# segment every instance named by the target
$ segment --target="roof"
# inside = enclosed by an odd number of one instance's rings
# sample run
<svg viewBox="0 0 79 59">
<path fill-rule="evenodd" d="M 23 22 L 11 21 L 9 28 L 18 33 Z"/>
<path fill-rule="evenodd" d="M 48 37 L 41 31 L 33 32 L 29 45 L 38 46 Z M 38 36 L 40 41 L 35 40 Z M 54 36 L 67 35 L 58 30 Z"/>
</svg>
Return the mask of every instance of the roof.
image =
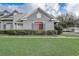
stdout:
<svg viewBox="0 0 79 59">
<path fill-rule="evenodd" d="M 6 10 L 2 11 L 5 13 L 10 13 Z"/>
<path fill-rule="evenodd" d="M 43 10 L 40 8 L 37 9 L 37 10 L 42 13 L 44 14 L 49 18 L 53 19 L 54 17 L 54 16 L 47 13 Z"/>
<path fill-rule="evenodd" d="M 12 21 L 14 19 L 12 18 L 1 18 L 0 21 Z"/>
<path fill-rule="evenodd" d="M 6 10 L 4 10 L 4 11 L 0 13 L 0 17 L 3 18 L 12 18 L 15 12 L 16 13 L 20 13 L 16 10 L 15 10 L 11 13 Z M 6 15 L 4 15 L 4 13 L 9 13 Z"/>
<path fill-rule="evenodd" d="M 13 17 L 13 14 L 8 14 L 10 15 L 4 15 L 0 18 L 6 18 Z"/>
<path fill-rule="evenodd" d="M 56 18 L 54 16 L 47 13 L 43 10 L 40 8 L 35 9 L 32 13 L 28 14 L 20 14 L 21 17 L 19 17 L 19 13 L 17 10 L 15 10 L 11 13 L 9 13 L 9 14 L 2 17 L 1 16 L 2 20 L 7 20 L 9 20 L 7 19 L 12 20 L 13 16 L 14 11 L 15 12 L 18 13 L 18 15 L 16 15 L 18 18 L 17 22 L 18 21 L 24 20 L 23 21 L 27 19 L 27 17 L 31 16 L 32 14 L 38 11 L 41 13 L 42 13 L 48 17 L 48 18 L 52 19 Z M 6 10 L 3 12 L 8 12 Z M 4 18 L 5 18 L 6 19 L 4 19 Z"/>
<path fill-rule="evenodd" d="M 28 17 L 32 15 L 34 13 L 38 11 L 46 15 L 48 18 L 52 19 L 56 18 L 54 16 L 47 13 L 45 13 L 47 12 L 41 9 L 42 8 L 39 8 L 35 9 L 32 13 L 27 16 Z"/>
<path fill-rule="evenodd" d="M 20 13 L 16 10 L 14 10 L 13 13 Z"/>
</svg>

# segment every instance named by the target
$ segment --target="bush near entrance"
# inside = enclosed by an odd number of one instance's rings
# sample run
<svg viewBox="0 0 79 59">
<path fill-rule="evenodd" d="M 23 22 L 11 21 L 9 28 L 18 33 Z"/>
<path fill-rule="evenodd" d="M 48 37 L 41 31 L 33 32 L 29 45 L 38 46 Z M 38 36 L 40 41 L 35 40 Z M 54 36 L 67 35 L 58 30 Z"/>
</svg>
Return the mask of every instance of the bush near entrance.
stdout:
<svg viewBox="0 0 79 59">
<path fill-rule="evenodd" d="M 54 35 L 55 33 L 55 31 L 51 30 L 45 31 L 41 31 L 37 32 L 32 30 L 0 30 L 0 34 L 4 34 L 13 35 Z"/>
<path fill-rule="evenodd" d="M 55 26 L 55 30 L 49 30 L 45 31 L 43 30 L 39 31 L 27 30 L 0 30 L 0 34 L 4 34 L 13 35 L 54 35 L 54 34 L 58 35 L 62 33 L 62 28 L 60 24 L 56 23 Z"/>
</svg>

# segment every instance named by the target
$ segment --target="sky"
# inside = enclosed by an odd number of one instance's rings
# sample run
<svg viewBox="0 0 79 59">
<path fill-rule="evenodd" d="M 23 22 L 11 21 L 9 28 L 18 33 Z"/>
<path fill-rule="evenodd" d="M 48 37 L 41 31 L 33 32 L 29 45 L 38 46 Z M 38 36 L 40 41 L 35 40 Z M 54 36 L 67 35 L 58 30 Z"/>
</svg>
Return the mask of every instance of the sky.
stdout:
<svg viewBox="0 0 79 59">
<path fill-rule="evenodd" d="M 65 3 L 37 3 L 39 4 L 35 3 L 0 3 L 0 11 L 7 10 L 11 12 L 14 10 L 18 10 L 19 12 L 26 13 L 30 13 L 35 9 L 39 7 L 44 10 L 48 13 L 53 15 L 56 16 L 61 14 L 62 13 L 66 14 L 64 13 L 68 12 L 70 13 L 71 12 L 77 16 L 79 16 L 79 4 L 75 3 L 77 4 L 73 3 L 75 4 L 71 3 L 73 4 Z"/>
</svg>

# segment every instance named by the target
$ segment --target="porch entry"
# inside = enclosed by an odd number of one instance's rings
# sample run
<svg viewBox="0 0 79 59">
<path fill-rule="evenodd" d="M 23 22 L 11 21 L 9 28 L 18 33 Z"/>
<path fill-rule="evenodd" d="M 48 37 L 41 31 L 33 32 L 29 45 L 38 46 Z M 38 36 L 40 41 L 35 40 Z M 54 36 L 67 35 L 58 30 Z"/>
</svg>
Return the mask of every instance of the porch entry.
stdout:
<svg viewBox="0 0 79 59">
<path fill-rule="evenodd" d="M 35 22 L 34 25 L 34 30 L 36 31 L 40 31 L 44 29 L 44 25 L 43 22 Z"/>
</svg>

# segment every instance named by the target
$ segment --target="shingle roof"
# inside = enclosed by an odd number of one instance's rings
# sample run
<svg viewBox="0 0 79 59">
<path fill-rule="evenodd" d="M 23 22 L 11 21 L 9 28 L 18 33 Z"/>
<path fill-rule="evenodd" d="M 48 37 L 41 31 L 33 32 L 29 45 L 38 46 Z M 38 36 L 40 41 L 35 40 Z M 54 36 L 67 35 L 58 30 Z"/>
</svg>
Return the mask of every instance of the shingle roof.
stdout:
<svg viewBox="0 0 79 59">
<path fill-rule="evenodd" d="M 20 13 L 16 10 L 14 10 L 13 13 Z"/>
<path fill-rule="evenodd" d="M 19 18 L 22 19 L 20 20 L 25 19 L 34 13 L 38 11 L 42 13 L 48 17 L 48 18 L 53 19 L 54 19 L 54 16 L 47 13 L 43 10 L 40 8 L 35 9 L 32 13 L 23 15 L 22 16 L 21 18 L 19 16 L 18 20 Z M 15 12 L 18 13 L 20 13 L 16 10 L 13 11 L 13 12 L 8 14 L 8 15 L 3 16 L 2 18 L 13 18 L 11 17 L 9 16 L 13 16 L 14 11 Z M 3 12 L 8 12 L 6 10 Z"/>
<path fill-rule="evenodd" d="M 40 8 L 38 8 L 34 10 L 33 13 L 30 14 L 26 17 L 28 17 L 34 13 L 38 11 L 44 14 L 49 18 L 51 19 L 56 18 L 54 16 L 49 14 Z"/>
<path fill-rule="evenodd" d="M 3 15 L 2 19 L 3 18 L 8 18 L 12 16 L 13 16 L 13 14 L 9 14 L 7 15 Z"/>
<path fill-rule="evenodd" d="M 48 17 L 52 19 L 54 18 L 54 16 L 47 13 L 43 10 L 40 8 L 36 9 L 38 10 L 42 13 L 46 15 Z"/>
<path fill-rule="evenodd" d="M 10 13 L 6 10 L 2 11 L 5 13 Z"/>
<path fill-rule="evenodd" d="M 20 13 L 16 10 L 15 10 L 11 13 L 6 10 L 2 11 L 5 13 L 9 13 L 7 15 L 3 15 L 2 19 L 3 18 L 7 18 L 13 16 L 14 13 Z"/>
</svg>

